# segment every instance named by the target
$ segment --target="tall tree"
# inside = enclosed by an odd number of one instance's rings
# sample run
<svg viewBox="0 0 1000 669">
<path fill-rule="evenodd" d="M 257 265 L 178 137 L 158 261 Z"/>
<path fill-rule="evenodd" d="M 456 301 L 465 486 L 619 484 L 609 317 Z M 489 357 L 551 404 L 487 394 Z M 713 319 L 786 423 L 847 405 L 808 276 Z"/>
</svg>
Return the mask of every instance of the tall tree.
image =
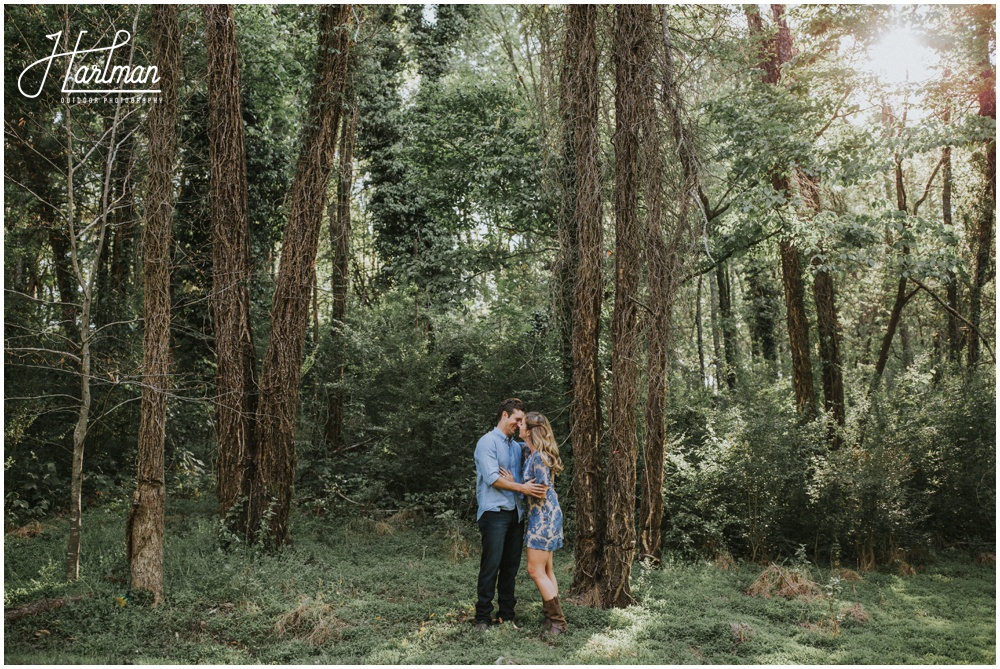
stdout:
<svg viewBox="0 0 1000 669">
<path fill-rule="evenodd" d="M 662 554 L 660 530 L 663 513 L 663 465 L 666 431 L 664 419 L 667 388 L 667 356 L 672 334 L 672 320 L 675 296 L 680 283 L 681 256 L 680 244 L 688 229 L 688 191 L 698 190 L 697 157 L 689 129 L 682 123 L 682 104 L 672 54 L 671 36 L 665 9 L 660 7 L 660 26 L 662 30 L 662 44 L 659 49 L 661 97 L 681 165 L 683 180 L 679 212 L 672 228 L 667 223 L 663 178 L 665 166 L 655 102 L 656 83 L 650 69 L 642 69 L 642 110 L 644 186 L 647 201 L 646 262 L 650 287 L 649 349 L 647 373 L 646 434 L 642 480 L 642 497 L 639 519 L 639 556 L 659 563 Z M 647 22 L 651 42 L 655 44 L 656 22 Z"/>
<path fill-rule="evenodd" d="M 785 299 L 787 324 L 793 372 L 793 383 L 798 411 L 806 418 L 815 413 L 815 395 L 813 383 L 808 330 L 808 320 L 806 315 L 800 253 L 792 238 L 788 237 L 778 242 Z M 766 84 L 777 86 L 781 80 L 781 68 L 792 58 L 792 39 L 784 14 L 784 5 L 772 4 L 771 9 L 775 27 L 774 38 L 764 39 L 763 23 L 756 7 L 748 8 L 746 13 L 751 35 L 761 41 L 761 66 L 765 73 L 763 80 Z M 787 199 L 791 196 L 787 165 L 775 169 L 771 176 L 772 188 Z"/>
<path fill-rule="evenodd" d="M 983 184 L 977 208 L 975 259 L 974 275 L 970 295 L 970 321 L 974 329 L 978 331 L 981 325 L 982 291 L 989 277 L 990 272 L 996 200 L 996 141 L 994 137 L 986 141 L 981 162 L 981 170 L 983 177 Z M 996 120 L 996 72 L 989 59 L 988 50 L 981 64 L 982 69 L 978 90 L 979 116 Z M 980 357 L 980 343 L 977 336 L 969 336 L 967 357 L 969 368 L 976 368 Z M 981 33 L 987 29 L 980 27 Z M 995 28 L 993 35 L 995 41 Z"/>
<path fill-rule="evenodd" d="M 127 522 L 126 543 L 133 589 L 151 592 L 158 603 L 163 597 L 163 555 L 165 507 L 164 446 L 168 392 L 170 387 L 170 295 L 171 227 L 173 211 L 173 181 L 176 152 L 177 85 L 180 66 L 180 31 L 177 5 L 154 5 L 152 9 L 151 34 L 153 45 L 153 60 L 159 68 L 161 99 L 149 112 L 149 167 L 146 224 L 143 233 L 143 293 L 144 297 L 143 384 L 138 441 L 136 486 Z"/>
<path fill-rule="evenodd" d="M 824 269 L 818 269 L 814 277 L 813 292 L 817 315 L 817 327 L 819 343 L 819 354 L 824 397 L 824 407 L 835 425 L 845 426 L 846 416 L 840 349 L 840 328 L 836 305 L 835 289 L 832 275 Z M 800 191 L 805 201 L 816 215 L 822 211 L 818 178 L 799 170 L 797 174 Z M 840 445 L 840 438 L 830 429 L 830 444 L 835 447 Z"/>
<path fill-rule="evenodd" d="M 300 373 L 309 314 L 311 282 L 330 177 L 334 167 L 338 130 L 344 103 L 350 36 L 348 26 L 352 14 L 351 5 L 325 6 L 320 8 L 316 73 L 304 124 L 299 157 L 289 199 L 290 207 L 271 309 L 271 329 L 260 378 L 260 401 L 257 414 L 257 435 L 258 457 L 249 497 L 251 527 L 261 527 L 266 521 L 268 539 L 276 545 L 283 545 L 288 539 L 288 523 L 296 461 L 294 441 L 298 403 Z"/>
<path fill-rule="evenodd" d="M 246 537 L 257 530 L 248 524 L 245 502 L 249 492 L 247 483 L 256 459 L 256 450 L 253 417 L 256 411 L 255 355 L 250 317 L 250 297 L 249 284 L 251 275 L 250 242 L 244 131 L 241 110 L 238 50 L 232 5 L 205 5 L 204 11 L 208 57 L 210 189 L 210 202 L 213 227 L 212 257 L 213 267 L 212 306 L 217 364 L 215 418 L 218 447 L 217 468 L 217 493 L 222 515 L 229 515 L 231 529 Z"/>
<path fill-rule="evenodd" d="M 566 39 L 576 45 L 566 50 L 576 56 L 571 62 L 571 113 L 575 121 L 573 143 L 575 190 L 573 213 L 577 235 L 578 259 L 573 308 L 573 401 L 571 413 L 571 435 L 573 456 L 573 489 L 577 515 L 577 526 L 574 553 L 576 566 L 570 593 L 577 601 L 591 605 L 599 603 L 598 584 L 602 574 L 603 498 L 601 467 L 601 441 L 602 423 L 599 349 L 603 295 L 603 234 L 598 125 L 599 93 L 598 77 L 597 8 L 592 5 L 569 5 L 566 9 Z"/>
<path fill-rule="evenodd" d="M 95 303 L 95 290 L 101 255 L 106 242 L 109 220 L 111 177 L 117 156 L 117 142 L 123 118 L 121 98 L 115 105 L 111 125 L 102 138 L 108 142 L 96 215 L 92 223 L 86 224 L 80 215 L 76 195 L 76 172 L 93 152 L 89 151 L 78 164 L 76 155 L 72 105 L 67 97 L 63 118 L 63 125 L 66 131 L 66 220 L 68 232 L 68 250 L 74 277 L 80 292 L 78 327 L 78 360 L 80 371 L 80 404 L 73 432 L 73 448 L 71 472 L 70 526 L 66 565 L 67 580 L 76 580 L 79 576 L 79 566 L 82 524 L 82 498 L 84 451 L 90 424 L 90 414 L 93 399 L 91 386 L 95 331 L 92 327 L 92 316 Z M 64 11 L 65 50 L 69 52 L 70 12 L 68 6 Z M 93 258 L 88 267 L 84 257 L 85 246 L 94 247 Z M 132 25 L 134 34 L 139 13 Z M 134 52 L 132 48 L 129 58 L 130 64 Z"/>
<path fill-rule="evenodd" d="M 606 607 L 624 607 L 634 603 L 630 588 L 630 576 L 636 548 L 635 497 L 637 449 L 636 414 L 638 375 L 637 347 L 638 339 L 637 297 L 642 257 L 642 236 L 639 218 L 640 155 L 639 136 L 641 123 L 640 98 L 641 68 L 651 66 L 647 24 L 651 21 L 649 5 L 620 5 L 615 7 L 615 25 L 613 43 L 615 70 L 614 196 L 615 216 L 615 296 L 612 323 L 612 382 L 610 404 L 610 426 L 606 492 L 606 523 L 604 549 L 604 578 L 602 584 L 602 605 Z"/>
<path fill-rule="evenodd" d="M 330 221 L 330 237 L 332 252 L 332 294 L 331 305 L 333 370 L 335 387 L 329 395 L 328 408 L 325 426 L 325 439 L 327 445 L 333 452 L 342 447 L 344 392 L 342 386 L 345 370 L 343 329 L 347 311 L 347 296 L 349 287 L 351 219 L 351 191 L 353 183 L 353 161 L 355 134 L 358 117 L 356 100 L 350 104 L 349 113 L 344 114 L 340 133 L 339 162 L 336 211 L 331 206 Z"/>
</svg>

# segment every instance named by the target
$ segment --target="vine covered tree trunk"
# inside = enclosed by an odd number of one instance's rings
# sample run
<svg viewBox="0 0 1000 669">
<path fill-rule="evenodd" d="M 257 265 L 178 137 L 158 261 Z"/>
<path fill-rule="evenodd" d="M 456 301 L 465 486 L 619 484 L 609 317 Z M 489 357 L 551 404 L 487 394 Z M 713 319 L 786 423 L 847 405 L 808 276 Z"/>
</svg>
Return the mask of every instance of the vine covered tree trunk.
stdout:
<svg viewBox="0 0 1000 669">
<path fill-rule="evenodd" d="M 251 271 L 246 165 L 239 85 L 238 52 L 232 5 L 205 5 L 209 108 L 210 202 L 213 225 L 213 282 L 211 299 L 217 363 L 215 421 L 218 446 L 217 469 L 217 491 L 221 514 L 229 519 L 229 529 L 246 538 L 255 528 L 248 527 L 245 502 L 248 492 L 246 482 L 252 473 L 256 458 L 253 419 L 256 408 L 255 355 L 251 328 L 249 284 Z"/>
<path fill-rule="evenodd" d="M 949 267 L 947 271 L 948 281 L 946 289 L 948 306 L 951 310 L 947 312 L 948 323 L 948 360 L 953 363 L 959 360 L 963 341 L 959 317 L 958 279 L 956 275 Z M 942 150 L 941 162 L 942 166 L 942 190 L 941 195 L 942 221 L 946 229 L 951 229 L 953 223 L 952 198 L 952 187 L 953 183 L 952 174 L 951 146 L 944 146 Z M 949 102 L 945 107 L 943 120 L 946 125 L 951 123 L 951 106 Z"/>
<path fill-rule="evenodd" d="M 332 306 L 331 311 L 332 329 L 331 336 L 332 344 L 333 380 L 336 385 L 329 394 L 328 410 L 325 426 L 325 442 L 332 452 L 342 447 L 344 393 L 342 385 L 344 378 L 345 368 L 343 327 L 347 311 L 347 298 L 349 285 L 351 220 L 351 190 L 353 182 L 353 153 L 358 114 L 358 107 L 354 103 L 352 113 L 344 114 L 340 139 L 336 213 L 330 216 L 330 236 L 333 253 L 332 266 Z"/>
<path fill-rule="evenodd" d="M 173 210 L 172 186 L 176 153 L 177 84 L 180 62 L 180 31 L 177 5 L 154 5 L 152 9 L 151 34 L 153 45 L 153 60 L 159 65 L 161 101 L 149 111 L 149 168 L 146 224 L 143 233 L 143 292 L 144 298 L 143 385 L 138 442 L 136 486 L 127 522 L 126 545 L 130 568 L 132 589 L 151 592 L 157 604 L 163 597 L 163 556 L 165 507 L 164 446 L 170 366 L 170 292 L 171 226 Z"/>
<path fill-rule="evenodd" d="M 605 572 L 602 584 L 602 606 L 607 607 L 625 607 L 634 603 L 630 588 L 630 576 L 636 548 L 635 499 L 637 444 L 635 409 L 638 397 L 638 324 L 636 300 L 640 275 L 642 247 L 639 217 L 640 132 L 641 122 L 640 96 L 641 68 L 649 67 L 650 57 L 647 26 L 651 19 L 651 8 L 647 5 L 620 5 L 615 7 L 615 27 L 613 41 L 615 68 L 615 131 L 613 141 L 615 150 L 614 191 L 616 244 L 615 249 L 615 298 L 612 322 L 612 377 L 606 493 L 606 523 L 604 554 Z"/>
<path fill-rule="evenodd" d="M 576 505 L 577 525 L 574 553 L 576 566 L 569 595 L 582 604 L 595 605 L 599 603 L 598 584 L 602 574 L 603 544 L 603 478 L 601 474 L 601 436 L 602 426 L 599 345 L 603 296 L 603 232 L 601 210 L 598 121 L 598 55 L 596 39 L 597 7 L 590 5 L 569 5 L 566 9 L 567 22 L 566 39 L 574 42 L 575 46 L 566 50 L 577 55 L 571 63 L 571 102 L 575 121 L 573 149 L 576 179 L 574 214 L 578 245 L 578 262 L 573 311 L 573 400 L 571 412 L 571 435 L 573 455 L 573 492 Z"/>
<path fill-rule="evenodd" d="M 271 330 L 260 376 L 260 401 L 257 414 L 257 465 L 252 481 L 248 504 L 251 527 L 266 531 L 268 542 L 281 546 L 288 540 L 288 523 L 296 462 L 294 441 L 298 402 L 300 372 L 309 317 L 310 289 L 330 177 L 334 167 L 338 130 L 344 103 L 349 44 L 348 24 L 352 13 L 350 4 L 320 8 L 316 75 L 306 116 L 298 161 L 289 199 L 290 207 L 270 315 Z"/>
<path fill-rule="evenodd" d="M 753 355 L 761 357 L 765 360 L 773 362 L 777 360 L 777 345 L 774 334 L 775 328 L 775 317 L 779 296 L 769 269 L 757 261 L 753 260 L 745 264 L 745 279 L 747 283 L 751 313 L 750 324 L 750 332 Z"/>
<path fill-rule="evenodd" d="M 563 369 L 563 379 L 567 397 L 571 400 L 573 393 L 573 339 L 574 297 L 578 258 L 578 235 L 575 216 L 576 190 L 575 129 L 579 107 L 573 97 L 578 85 L 575 80 L 579 36 L 571 36 L 567 32 L 562 51 L 562 71 L 559 86 L 559 110 L 561 129 L 561 156 L 559 174 L 559 190 L 558 231 L 559 251 L 555 261 L 553 270 L 555 281 L 554 299 L 556 320 L 559 328 L 561 361 Z M 571 29 L 567 20 L 567 31 Z"/>
<path fill-rule="evenodd" d="M 650 71 L 645 69 L 642 88 L 644 151 L 643 162 L 647 168 L 644 174 L 647 206 L 647 263 L 651 294 L 650 303 L 652 314 L 650 319 L 647 399 L 645 415 L 646 437 L 639 523 L 639 557 L 657 563 L 661 560 L 662 552 L 660 529 L 663 515 L 663 464 L 666 433 L 664 419 L 667 391 L 667 373 L 668 349 L 672 333 L 672 317 L 681 264 L 680 245 L 687 228 L 687 198 L 682 195 L 679 213 L 667 244 L 663 239 L 667 230 L 662 179 L 664 170 L 662 149 L 655 105 L 655 83 Z M 674 72 L 670 31 L 665 12 L 661 7 L 660 14 L 663 41 L 662 48 L 662 98 L 682 167 L 684 179 L 684 192 L 697 181 L 696 158 L 690 136 L 682 126 L 680 112 L 681 102 Z M 655 23 L 649 23 L 650 41 L 654 42 Z"/>
</svg>

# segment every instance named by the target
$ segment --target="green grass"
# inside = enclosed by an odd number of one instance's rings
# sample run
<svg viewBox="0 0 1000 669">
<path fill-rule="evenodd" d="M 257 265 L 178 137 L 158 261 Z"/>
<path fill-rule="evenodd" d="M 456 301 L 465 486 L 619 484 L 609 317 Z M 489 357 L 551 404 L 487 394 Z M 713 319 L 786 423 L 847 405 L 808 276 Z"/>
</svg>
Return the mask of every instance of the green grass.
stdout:
<svg viewBox="0 0 1000 669">
<path fill-rule="evenodd" d="M 133 596 L 121 607 L 118 597 L 127 597 L 123 505 L 93 509 L 85 514 L 81 580 L 70 585 L 61 580 L 68 523 L 54 519 L 38 537 L 5 539 L 5 608 L 51 596 L 86 595 L 85 599 L 56 610 L 5 624 L 5 663 L 155 663 L 492 664 L 500 658 L 518 664 L 600 663 L 669 664 L 852 664 L 995 663 L 995 571 L 958 552 L 939 554 L 914 577 L 872 572 L 859 582 L 831 583 L 828 570 L 803 567 L 825 593 L 812 601 L 756 598 L 745 594 L 763 567 L 743 563 L 726 571 L 713 565 L 669 562 L 656 571 L 635 565 L 632 587 L 639 604 L 624 610 L 603 611 L 565 605 L 571 632 L 550 643 L 539 638 L 541 599 L 523 570 L 518 581 L 520 631 L 504 626 L 479 635 L 470 628 L 478 561 L 476 527 L 417 520 L 379 524 L 368 519 L 340 520 L 298 517 L 293 526 L 294 544 L 278 555 L 219 549 L 211 502 L 172 501 L 168 510 L 165 604 L 152 608 Z M 563 593 L 572 581 L 572 550 L 556 552 L 556 570 Z M 461 533 L 472 550 L 469 557 L 461 557 Z"/>
</svg>

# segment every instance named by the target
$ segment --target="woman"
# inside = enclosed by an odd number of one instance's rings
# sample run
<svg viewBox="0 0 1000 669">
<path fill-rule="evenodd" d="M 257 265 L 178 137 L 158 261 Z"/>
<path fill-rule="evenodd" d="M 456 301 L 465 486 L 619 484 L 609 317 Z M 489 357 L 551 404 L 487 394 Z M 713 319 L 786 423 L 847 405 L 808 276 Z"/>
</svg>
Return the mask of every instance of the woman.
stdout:
<svg viewBox="0 0 1000 669">
<path fill-rule="evenodd" d="M 562 472 L 563 468 L 550 423 L 545 416 L 537 412 L 528 412 L 522 422 L 519 435 L 526 445 L 522 474 L 522 479 L 549 486 L 544 499 L 527 498 L 527 515 L 525 531 L 525 542 L 527 549 L 527 572 L 538 588 L 543 600 L 543 610 L 545 617 L 543 632 L 555 636 L 567 631 L 567 623 L 558 599 L 558 587 L 553 567 L 553 551 L 563 547 L 562 514 L 554 486 L 554 477 Z"/>
</svg>

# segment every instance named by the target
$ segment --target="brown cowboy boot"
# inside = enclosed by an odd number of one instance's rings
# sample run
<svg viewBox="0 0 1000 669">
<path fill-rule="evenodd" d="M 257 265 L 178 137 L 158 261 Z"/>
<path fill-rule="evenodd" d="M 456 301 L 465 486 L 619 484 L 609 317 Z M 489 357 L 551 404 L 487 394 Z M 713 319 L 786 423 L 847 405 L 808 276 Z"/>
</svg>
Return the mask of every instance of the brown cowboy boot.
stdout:
<svg viewBox="0 0 1000 669">
<path fill-rule="evenodd" d="M 542 613 L 543 611 L 542 633 L 543 635 L 549 631 L 552 625 L 552 621 L 551 617 L 554 613 L 554 610 L 552 606 L 552 600 L 546 601 L 543 600 Z"/>
<path fill-rule="evenodd" d="M 568 625 L 567 621 L 562 611 L 558 596 L 547 602 L 543 602 L 543 607 L 548 606 L 548 612 L 547 617 L 551 623 L 546 633 L 551 638 L 559 635 L 567 631 Z"/>
</svg>

